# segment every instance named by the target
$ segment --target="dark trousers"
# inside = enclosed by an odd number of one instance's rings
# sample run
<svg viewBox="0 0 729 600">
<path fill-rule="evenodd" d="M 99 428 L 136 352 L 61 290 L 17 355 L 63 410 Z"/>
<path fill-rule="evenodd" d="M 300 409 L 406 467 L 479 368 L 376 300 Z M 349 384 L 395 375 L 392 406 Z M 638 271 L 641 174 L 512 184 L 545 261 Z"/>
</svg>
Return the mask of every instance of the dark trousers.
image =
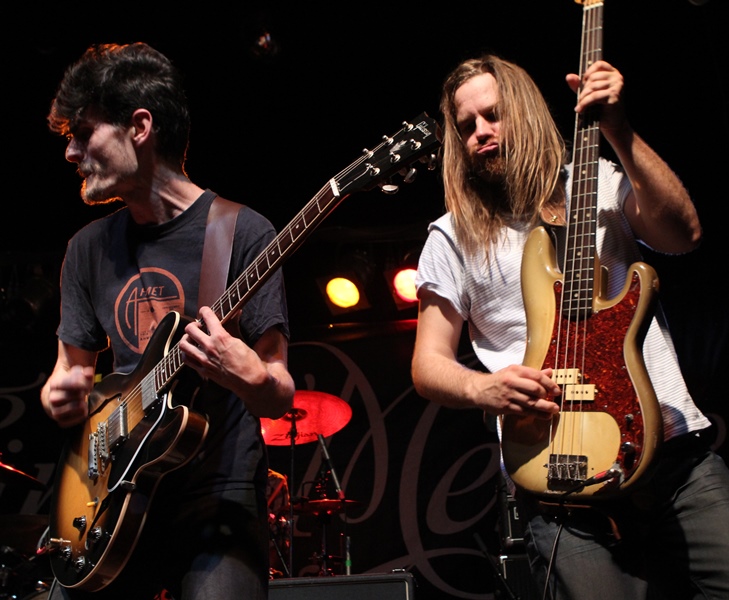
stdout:
<svg viewBox="0 0 729 600">
<path fill-rule="evenodd" d="M 648 482 L 627 497 L 589 509 L 561 510 L 544 509 L 535 499 L 517 497 L 527 521 L 525 539 L 532 569 L 540 590 L 544 589 L 547 573 L 550 572 L 550 589 L 545 598 L 555 600 L 683 600 L 702 599 L 725 600 L 729 597 L 729 470 L 723 460 L 692 435 L 673 443 L 669 442 Z"/>
</svg>

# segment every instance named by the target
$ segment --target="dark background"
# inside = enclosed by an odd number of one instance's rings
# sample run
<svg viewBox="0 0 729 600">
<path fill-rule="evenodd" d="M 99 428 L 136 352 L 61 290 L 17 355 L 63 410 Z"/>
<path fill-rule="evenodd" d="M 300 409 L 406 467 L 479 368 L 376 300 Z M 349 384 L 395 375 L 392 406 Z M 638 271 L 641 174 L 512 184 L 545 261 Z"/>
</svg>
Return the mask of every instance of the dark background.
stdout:
<svg viewBox="0 0 729 600">
<path fill-rule="evenodd" d="M 543 90 L 566 137 L 572 139 L 574 99 L 563 78 L 578 67 L 582 8 L 573 1 L 525 2 L 449 2 L 430 9 L 413 2 L 364 4 L 256 2 L 141 3 L 56 2 L 49 7 L 26 3 L 15 7 L 0 40 L 4 53 L 6 191 L 0 224 L 0 458 L 48 484 L 61 440 L 37 406 L 37 392 L 55 358 L 58 271 L 67 240 L 83 224 L 117 207 L 85 207 L 79 197 L 80 180 L 63 156 L 66 141 L 47 132 L 45 116 L 63 70 L 92 43 L 146 41 L 168 55 L 185 74 L 193 121 L 187 169 L 192 181 L 261 211 L 281 230 L 331 178 L 423 110 L 437 118 L 441 81 L 460 60 L 489 49 L 524 66 Z M 438 174 L 421 168 L 415 181 L 392 196 L 373 191 L 348 197 L 284 265 L 292 324 L 291 368 L 300 389 L 317 389 L 344 398 L 354 409 L 352 421 L 331 439 L 330 449 L 349 497 L 365 502 L 347 525 L 354 540 L 356 573 L 411 567 L 419 579 L 418 598 L 487 598 L 497 587 L 472 540 L 474 529 L 492 543 L 496 523 L 494 439 L 475 414 L 433 409 L 413 392 L 409 376 L 415 309 L 399 310 L 382 290 L 371 289 L 372 307 L 364 312 L 331 316 L 318 293 L 316 279 L 345 255 L 354 252 L 368 260 L 371 275 L 423 244 L 427 223 L 442 214 L 443 203 Z M 684 372 L 698 403 L 716 424 L 718 448 L 726 455 L 726 385 L 728 322 L 725 300 L 727 189 L 729 94 L 727 1 L 649 0 L 606 0 L 604 56 L 625 74 L 628 111 L 633 125 L 679 174 L 694 198 L 706 232 L 700 250 L 684 257 L 645 256 L 658 269 L 662 293 Z M 489 483 L 449 499 L 449 521 L 430 512 L 441 482 L 463 456 L 461 478 Z M 48 513 L 48 492 L 0 485 L 1 512 Z M 308 480 L 319 464 L 316 444 L 307 444 L 297 453 L 296 482 Z M 300 564 L 317 544 L 318 528 L 310 523 L 310 537 L 298 541 Z M 289 450 L 271 448 L 272 467 L 288 474 Z M 273 45 L 263 52 L 256 42 L 266 32 Z M 422 557 L 414 548 L 414 531 L 422 536 Z"/>
<path fill-rule="evenodd" d="M 342 3 L 241 2 L 145 3 L 56 2 L 42 8 L 35 3 L 19 3 L 3 34 L 5 107 L 6 175 L 19 189 L 7 203 L 2 240 L 3 249 L 57 250 L 77 228 L 100 212 L 83 206 L 78 197 L 78 178 L 63 158 L 64 140 L 47 133 L 44 117 L 64 69 L 92 43 L 146 41 L 170 56 L 186 75 L 193 120 L 188 169 L 191 179 L 265 212 L 279 227 L 285 224 L 328 179 L 407 120 L 424 111 L 436 117 L 441 80 L 459 60 L 483 50 L 493 50 L 524 65 L 544 91 L 566 136 L 571 139 L 574 99 L 563 78 L 578 67 L 582 7 L 571 0 L 520 2 L 486 0 L 482 2 L 453 2 L 429 11 L 405 1 L 352 6 Z M 711 0 L 700 6 L 686 0 L 607 1 L 605 9 L 605 57 L 625 73 L 627 101 L 634 126 L 670 163 L 690 187 L 710 229 L 726 204 L 717 186 L 727 156 L 727 2 Z M 349 202 L 328 224 L 362 227 L 425 221 L 441 213 L 441 196 L 430 180 L 393 199 L 375 194 Z M 268 53 L 255 52 L 260 33 L 270 32 L 275 50 Z"/>
<path fill-rule="evenodd" d="M 488 49 L 524 65 L 543 90 L 566 137 L 572 140 L 574 98 L 563 77 L 578 68 L 582 8 L 573 1 L 529 2 L 493 1 L 453 2 L 431 11 L 408 1 L 370 4 L 261 2 L 123 3 L 59 2 L 40 7 L 34 3 L 22 3 L 4 31 L 6 114 L 6 174 L 9 187 L 0 240 L 2 252 L 62 252 L 68 237 L 86 222 L 116 207 L 85 207 L 78 197 L 79 177 L 63 157 L 65 141 L 50 134 L 44 125 L 47 109 L 64 70 L 90 43 L 146 41 L 170 56 L 186 75 L 193 122 L 187 170 L 192 180 L 227 197 L 244 202 L 268 216 L 280 230 L 326 182 L 380 140 L 423 111 L 437 118 L 440 81 L 460 59 Z M 604 56 L 624 72 L 629 113 L 635 127 L 679 173 L 695 199 L 707 231 L 704 247 L 693 260 L 700 268 L 727 255 L 722 242 L 727 193 L 719 183 L 727 162 L 729 84 L 726 0 L 615 0 L 606 2 Z M 426 171 L 392 197 L 374 191 L 348 200 L 331 214 L 288 268 L 294 324 L 324 321 L 311 280 L 346 242 L 379 243 L 367 250 L 373 260 L 382 260 L 383 243 L 423 240 L 426 223 L 440 215 L 443 206 L 438 177 Z M 705 301 L 704 282 L 682 282 L 682 291 Z M 393 317 L 382 305 L 364 316 L 367 320 Z M 270 49 L 262 51 L 257 42 L 264 32 L 271 35 Z M 717 277 L 714 266 L 701 276 Z"/>
</svg>

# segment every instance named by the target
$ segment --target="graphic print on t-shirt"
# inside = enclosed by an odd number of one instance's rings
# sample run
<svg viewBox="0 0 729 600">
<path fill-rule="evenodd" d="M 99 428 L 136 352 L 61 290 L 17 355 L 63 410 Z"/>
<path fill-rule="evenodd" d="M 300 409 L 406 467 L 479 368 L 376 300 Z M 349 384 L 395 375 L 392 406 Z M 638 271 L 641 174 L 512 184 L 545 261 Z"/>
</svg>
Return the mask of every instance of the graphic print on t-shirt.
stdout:
<svg viewBox="0 0 729 600">
<path fill-rule="evenodd" d="M 116 326 L 120 337 L 129 348 L 138 353 L 143 353 L 158 324 L 169 311 L 176 311 L 184 315 L 185 295 L 179 280 L 167 270 L 152 268 L 145 268 L 129 280 L 120 293 L 115 304 L 115 316 Z"/>
</svg>

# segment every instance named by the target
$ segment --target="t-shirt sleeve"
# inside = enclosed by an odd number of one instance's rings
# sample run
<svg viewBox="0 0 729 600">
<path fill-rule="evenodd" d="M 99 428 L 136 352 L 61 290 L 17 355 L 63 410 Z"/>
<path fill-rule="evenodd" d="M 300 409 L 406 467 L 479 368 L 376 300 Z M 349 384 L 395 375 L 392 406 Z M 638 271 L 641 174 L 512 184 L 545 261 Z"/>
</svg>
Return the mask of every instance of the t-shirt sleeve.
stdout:
<svg viewBox="0 0 729 600">
<path fill-rule="evenodd" d="M 257 291 L 243 304 L 239 320 L 239 328 L 243 339 L 249 346 L 253 346 L 267 329 L 277 327 L 289 338 L 289 323 L 283 272 L 280 265 L 269 272 L 265 258 L 266 249 L 276 237 L 275 229 L 268 219 L 246 206 L 239 214 L 234 249 L 234 259 L 231 264 L 232 271 L 230 277 L 231 283 L 258 259 L 263 259 L 260 264 L 266 266 L 265 281 Z"/>
<path fill-rule="evenodd" d="M 57 331 L 58 338 L 65 343 L 85 350 L 99 352 L 107 348 L 109 344 L 107 337 L 93 307 L 91 295 L 89 261 L 83 258 L 91 251 L 86 246 L 85 230 L 82 230 L 69 241 L 63 262 L 61 273 L 61 308 L 60 321 Z"/>
<path fill-rule="evenodd" d="M 463 257 L 456 247 L 452 238 L 443 227 L 443 220 L 430 225 L 428 236 L 420 255 L 417 269 L 415 283 L 419 295 L 422 290 L 428 290 L 449 301 L 462 318 L 466 319 L 469 311 L 469 301 L 465 291 L 464 278 L 465 274 Z"/>
</svg>

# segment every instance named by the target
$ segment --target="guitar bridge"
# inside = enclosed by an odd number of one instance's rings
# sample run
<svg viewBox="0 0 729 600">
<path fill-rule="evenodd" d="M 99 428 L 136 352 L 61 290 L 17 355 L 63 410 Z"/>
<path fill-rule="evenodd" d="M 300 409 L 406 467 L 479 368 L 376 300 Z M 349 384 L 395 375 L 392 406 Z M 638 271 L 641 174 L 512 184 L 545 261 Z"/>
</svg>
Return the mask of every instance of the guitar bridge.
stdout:
<svg viewBox="0 0 729 600">
<path fill-rule="evenodd" d="M 91 479 L 97 478 L 112 458 L 111 454 L 114 448 L 128 438 L 129 432 L 126 403 L 122 403 L 112 414 L 109 419 L 98 423 L 96 429 L 89 434 L 89 440 L 87 462 L 87 476 Z"/>
<path fill-rule="evenodd" d="M 561 489 L 568 488 L 587 479 L 587 456 L 582 455 L 564 454 L 551 454 L 549 459 L 548 470 L 548 482 L 550 489 Z"/>
<path fill-rule="evenodd" d="M 89 435 L 88 453 L 87 460 L 87 478 L 94 480 L 99 476 L 101 470 L 100 465 L 100 447 L 105 446 L 106 430 L 104 423 L 97 425 L 97 430 Z"/>
</svg>

